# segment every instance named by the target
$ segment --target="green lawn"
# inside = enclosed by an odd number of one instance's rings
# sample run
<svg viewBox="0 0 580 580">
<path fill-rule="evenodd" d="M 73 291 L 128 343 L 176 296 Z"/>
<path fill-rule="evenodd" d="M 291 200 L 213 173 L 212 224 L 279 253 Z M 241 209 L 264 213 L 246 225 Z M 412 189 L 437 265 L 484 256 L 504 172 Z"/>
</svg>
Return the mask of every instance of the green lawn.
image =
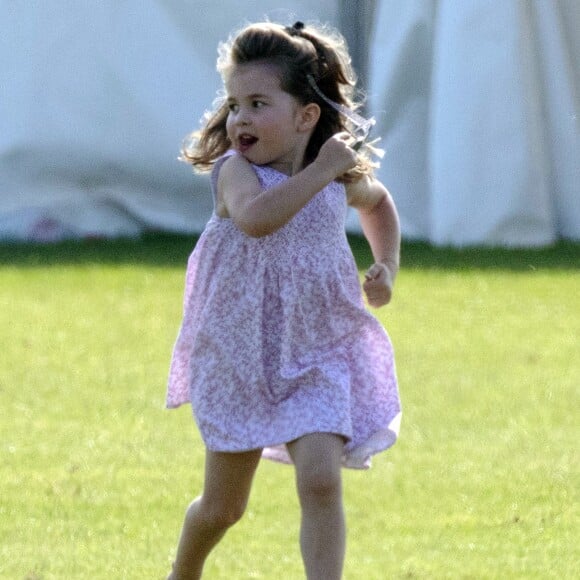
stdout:
<svg viewBox="0 0 580 580">
<path fill-rule="evenodd" d="M 400 443 L 376 459 L 370 472 L 344 472 L 349 534 L 345 579 L 577 578 L 580 568 L 578 491 L 580 487 L 578 463 L 580 356 L 580 244 L 562 243 L 551 249 L 522 251 L 435 249 L 423 244 L 404 244 L 403 263 L 392 305 L 377 313 L 395 343 L 404 413 Z M 161 579 L 168 572 L 186 505 L 200 489 L 203 472 L 203 450 L 188 408 L 167 412 L 163 407 L 168 362 L 181 315 L 184 263 L 193 241 L 181 237 L 153 236 L 142 241 L 68 243 L 51 246 L 0 245 L 0 323 L 2 330 L 0 371 L 0 579 Z M 299 579 L 303 577 L 297 542 L 299 516 L 291 467 L 262 463 L 246 517 L 216 550 L 207 566 L 207 579 Z M 359 239 L 351 239 L 362 270 L 368 264 L 369 252 Z"/>
</svg>

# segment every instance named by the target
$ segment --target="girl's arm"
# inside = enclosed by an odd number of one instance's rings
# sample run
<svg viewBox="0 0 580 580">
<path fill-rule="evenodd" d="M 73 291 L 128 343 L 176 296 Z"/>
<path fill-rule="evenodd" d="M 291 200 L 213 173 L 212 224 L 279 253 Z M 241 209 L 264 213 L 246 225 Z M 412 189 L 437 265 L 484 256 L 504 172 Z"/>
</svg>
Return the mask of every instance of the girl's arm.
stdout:
<svg viewBox="0 0 580 580">
<path fill-rule="evenodd" d="M 381 182 L 370 176 L 366 176 L 357 182 L 346 185 L 349 204 L 358 209 L 361 226 L 371 248 L 375 262 L 367 272 L 363 288 L 371 305 L 375 307 L 383 306 L 391 300 L 394 282 L 399 269 L 400 251 L 400 227 L 398 215 L 395 205 L 388 191 Z"/>
<path fill-rule="evenodd" d="M 269 235 L 283 226 L 321 190 L 329 183 L 356 165 L 356 153 L 348 146 L 344 134 L 337 134 L 328 140 L 322 147 L 315 161 L 280 184 L 263 191 L 256 175 L 249 162 L 240 155 L 234 155 L 224 162 L 218 178 L 218 200 L 223 212 L 235 222 L 238 227 L 249 236 L 258 237 Z"/>
</svg>

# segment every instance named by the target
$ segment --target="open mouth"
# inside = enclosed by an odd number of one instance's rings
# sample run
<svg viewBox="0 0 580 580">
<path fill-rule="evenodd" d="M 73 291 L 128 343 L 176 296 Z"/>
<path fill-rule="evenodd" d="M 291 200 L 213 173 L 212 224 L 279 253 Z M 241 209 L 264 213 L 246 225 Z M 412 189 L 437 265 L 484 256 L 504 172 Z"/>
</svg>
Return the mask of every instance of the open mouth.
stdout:
<svg viewBox="0 0 580 580">
<path fill-rule="evenodd" d="M 247 150 L 258 141 L 257 137 L 250 135 L 245 134 L 238 137 L 239 148 L 243 152 Z"/>
</svg>

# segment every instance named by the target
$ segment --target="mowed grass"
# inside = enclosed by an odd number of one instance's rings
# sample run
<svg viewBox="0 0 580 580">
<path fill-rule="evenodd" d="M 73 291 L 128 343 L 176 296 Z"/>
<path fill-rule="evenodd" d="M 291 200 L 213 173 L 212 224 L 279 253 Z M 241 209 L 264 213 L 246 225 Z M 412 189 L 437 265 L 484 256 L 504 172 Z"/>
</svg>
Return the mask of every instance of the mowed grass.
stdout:
<svg viewBox="0 0 580 580">
<path fill-rule="evenodd" d="M 578 488 L 580 285 L 580 245 L 563 242 L 554 248 L 528 251 L 435 249 L 423 244 L 406 244 L 393 304 L 377 312 L 395 344 L 404 412 L 401 439 L 391 451 L 376 457 L 370 472 L 344 472 L 349 537 L 345 579 L 577 578 L 580 570 Z M 180 319 L 185 261 L 194 241 L 183 237 L 153 236 L 140 242 L 124 241 L 38 246 L 0 245 L 0 323 L 2 330 L 0 371 L 0 579 L 161 579 L 169 571 L 185 507 L 202 488 L 203 448 L 187 407 L 168 412 L 163 408 L 168 362 Z M 265 463 L 260 466 L 246 517 L 225 538 L 207 564 L 207 579 L 303 579 L 298 543 L 299 513 L 291 467 Z M 370 259 L 367 247 L 359 238 L 351 240 L 362 271 Z"/>
</svg>

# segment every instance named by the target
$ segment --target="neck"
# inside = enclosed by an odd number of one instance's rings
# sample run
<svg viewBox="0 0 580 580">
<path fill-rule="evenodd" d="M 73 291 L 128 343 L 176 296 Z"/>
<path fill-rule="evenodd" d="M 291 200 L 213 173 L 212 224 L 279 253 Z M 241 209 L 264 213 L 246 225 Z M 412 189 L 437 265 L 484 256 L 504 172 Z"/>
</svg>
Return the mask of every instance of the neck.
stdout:
<svg viewBox="0 0 580 580">
<path fill-rule="evenodd" d="M 299 146 L 295 149 L 293 154 L 285 159 L 281 159 L 267 165 L 280 172 L 290 176 L 297 174 L 304 169 L 305 165 L 304 161 L 306 149 L 310 135 L 307 136 Z"/>
<path fill-rule="evenodd" d="M 292 162 L 280 162 L 276 163 L 269 164 L 269 166 L 278 171 L 286 175 L 291 176 L 299 172 L 303 168 L 301 163 L 300 165 Z"/>
</svg>

